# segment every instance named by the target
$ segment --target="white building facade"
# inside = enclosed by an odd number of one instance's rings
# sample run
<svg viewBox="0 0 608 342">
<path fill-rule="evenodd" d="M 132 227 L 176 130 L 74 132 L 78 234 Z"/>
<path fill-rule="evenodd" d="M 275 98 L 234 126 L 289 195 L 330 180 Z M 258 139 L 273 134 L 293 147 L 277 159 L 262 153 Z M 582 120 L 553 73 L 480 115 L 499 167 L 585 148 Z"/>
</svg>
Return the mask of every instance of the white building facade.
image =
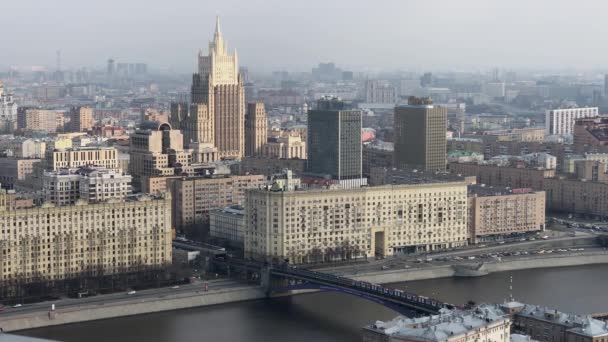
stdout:
<svg viewBox="0 0 608 342">
<path fill-rule="evenodd" d="M 43 181 L 43 196 L 45 201 L 50 202 L 58 206 L 70 205 L 81 199 L 89 203 L 98 203 L 106 201 L 113 198 L 120 199 L 132 194 L 131 180 L 131 176 L 122 172 L 101 167 L 85 167 L 78 169 L 63 169 L 56 171 L 50 171 L 44 172 Z"/>
<path fill-rule="evenodd" d="M 545 114 L 545 127 L 547 135 L 572 135 L 575 119 L 584 118 L 595 117 L 599 115 L 599 111 L 598 107 L 583 107 L 581 108 L 570 108 L 547 110 Z"/>
<path fill-rule="evenodd" d="M 5 93 L 4 87 L 0 82 L 0 120 L 7 121 L 16 122 L 17 118 L 17 109 L 18 107 L 16 102 L 15 104 L 14 98 L 12 94 Z"/>
</svg>

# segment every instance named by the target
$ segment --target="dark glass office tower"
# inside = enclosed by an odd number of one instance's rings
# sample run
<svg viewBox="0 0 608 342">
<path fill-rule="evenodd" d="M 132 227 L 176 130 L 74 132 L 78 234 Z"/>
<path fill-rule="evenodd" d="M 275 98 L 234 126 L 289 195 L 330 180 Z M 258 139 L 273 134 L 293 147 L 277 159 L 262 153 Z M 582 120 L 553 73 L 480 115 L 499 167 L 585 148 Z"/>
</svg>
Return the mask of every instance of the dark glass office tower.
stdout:
<svg viewBox="0 0 608 342">
<path fill-rule="evenodd" d="M 431 99 L 426 98 L 422 99 L 411 97 L 407 106 L 396 106 L 394 113 L 394 166 L 398 168 L 411 168 L 434 171 L 446 171 L 446 150 L 447 108 L 433 106 Z"/>
<path fill-rule="evenodd" d="M 337 98 L 326 98 L 320 99 L 317 103 L 317 108 L 308 112 L 308 158 L 307 171 L 312 174 L 325 175 L 344 184 L 346 180 L 361 180 L 362 176 L 362 150 L 361 141 L 362 115 L 360 110 L 347 109 L 344 103 Z"/>
</svg>

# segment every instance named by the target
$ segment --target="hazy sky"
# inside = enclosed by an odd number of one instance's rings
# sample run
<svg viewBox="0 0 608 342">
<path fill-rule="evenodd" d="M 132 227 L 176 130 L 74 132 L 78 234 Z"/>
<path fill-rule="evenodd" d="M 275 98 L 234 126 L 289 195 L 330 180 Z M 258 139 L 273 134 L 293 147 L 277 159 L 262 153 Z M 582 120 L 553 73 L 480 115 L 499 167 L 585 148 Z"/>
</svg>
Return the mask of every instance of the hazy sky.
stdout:
<svg viewBox="0 0 608 342">
<path fill-rule="evenodd" d="M 509 67 L 588 68 L 608 66 L 608 20 L 608 1 L 602 0 L 245 0 L 0 0 L 0 66 L 41 64 L 53 66 L 55 62 L 55 51 L 60 48 L 64 66 L 104 66 L 109 56 L 124 62 L 146 62 L 153 68 L 194 71 L 198 48 L 206 49 L 213 30 L 215 16 L 220 14 L 223 34 L 231 49 L 238 48 L 240 63 L 254 70 L 308 70 L 320 61 L 333 61 L 344 67 L 358 69 L 426 69 Z"/>
</svg>

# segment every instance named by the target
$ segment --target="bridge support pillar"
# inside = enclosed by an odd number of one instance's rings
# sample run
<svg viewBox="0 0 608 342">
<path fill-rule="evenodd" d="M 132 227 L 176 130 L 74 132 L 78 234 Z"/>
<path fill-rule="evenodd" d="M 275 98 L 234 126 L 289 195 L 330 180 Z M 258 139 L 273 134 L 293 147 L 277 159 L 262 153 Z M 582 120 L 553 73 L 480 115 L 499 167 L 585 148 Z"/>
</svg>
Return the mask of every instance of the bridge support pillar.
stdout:
<svg viewBox="0 0 608 342">
<path fill-rule="evenodd" d="M 260 278 L 261 286 L 263 287 L 265 291 L 267 296 L 270 296 L 271 288 L 271 284 L 270 267 L 268 266 L 263 266 L 260 270 Z"/>
</svg>

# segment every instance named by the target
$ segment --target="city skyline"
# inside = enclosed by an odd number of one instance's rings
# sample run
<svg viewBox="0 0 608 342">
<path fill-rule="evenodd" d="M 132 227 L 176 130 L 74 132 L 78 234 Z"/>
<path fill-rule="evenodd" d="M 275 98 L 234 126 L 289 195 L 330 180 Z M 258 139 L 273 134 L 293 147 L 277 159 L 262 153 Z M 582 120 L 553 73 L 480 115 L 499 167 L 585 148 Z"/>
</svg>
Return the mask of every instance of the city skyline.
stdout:
<svg viewBox="0 0 608 342">
<path fill-rule="evenodd" d="M 586 1 L 586 11 L 578 11 L 578 5 L 565 1 L 538 1 L 531 4 L 520 0 L 497 4 L 478 0 L 417 2 L 411 1 L 389 1 L 375 7 L 338 0 L 328 4 L 318 1 L 279 7 L 277 2 L 231 1 L 220 3 L 205 3 L 183 0 L 166 7 L 138 1 L 120 2 L 113 1 L 86 5 L 70 0 L 55 1 L 52 6 L 27 1 L 6 3 L 7 13 L 13 13 L 0 24 L 0 31 L 12 33 L 3 37 L 6 46 L 14 46 L 0 52 L 1 67 L 43 65 L 55 68 L 57 50 L 61 51 L 64 68 L 82 66 L 102 68 L 108 57 L 127 62 L 141 61 L 153 65 L 158 69 L 185 72 L 196 66 L 188 57 L 205 47 L 207 38 L 211 35 L 215 16 L 219 15 L 226 24 L 226 35 L 231 46 L 238 46 L 242 65 L 261 71 L 281 70 L 308 70 L 319 62 L 333 61 L 342 66 L 353 70 L 438 69 L 474 69 L 498 66 L 509 68 L 600 68 L 607 53 L 596 42 L 608 32 L 601 24 L 601 14 L 607 6 L 599 1 Z M 586 25 L 560 25 L 566 22 L 584 22 Z M 35 23 L 24 29 L 23 22 Z M 273 54 L 264 53 L 271 47 Z M 526 11 L 520 11 L 524 2 Z M 38 34 L 44 28 L 45 35 Z"/>
</svg>

